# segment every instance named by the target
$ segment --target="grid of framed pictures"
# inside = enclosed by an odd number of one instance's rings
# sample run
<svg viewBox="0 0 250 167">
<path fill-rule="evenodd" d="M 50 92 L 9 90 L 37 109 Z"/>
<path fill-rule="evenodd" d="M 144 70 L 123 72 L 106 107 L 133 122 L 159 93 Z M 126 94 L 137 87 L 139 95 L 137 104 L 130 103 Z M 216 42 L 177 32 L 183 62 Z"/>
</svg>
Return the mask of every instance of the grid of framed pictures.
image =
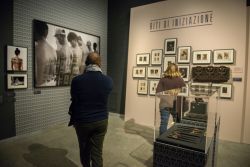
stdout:
<svg viewBox="0 0 250 167">
<path fill-rule="evenodd" d="M 23 89 L 27 88 L 27 50 L 29 50 L 25 47 L 15 46 L 8 45 L 7 48 L 7 59 L 6 57 L 7 63 L 6 62 L 7 66 L 7 89 Z"/>
<path fill-rule="evenodd" d="M 136 64 L 138 67 L 133 67 L 133 78 L 148 79 L 160 79 L 163 73 L 171 63 L 177 64 L 179 70 L 182 75 L 183 81 L 187 82 L 191 79 L 190 72 L 190 68 L 194 65 L 208 65 L 215 64 L 213 65 L 222 64 L 235 64 L 235 49 L 226 49 L 204 50 L 192 50 L 192 46 L 181 46 L 177 47 L 177 38 L 166 38 L 164 41 L 164 49 L 152 49 L 151 53 L 140 53 L 136 55 Z M 189 90 L 193 92 L 197 91 L 201 93 L 207 93 L 212 90 L 210 83 L 191 83 L 190 89 L 187 83 L 185 88 L 184 86 L 179 94 L 184 96 L 188 96 Z M 222 98 L 231 98 L 232 94 L 232 84 L 224 83 L 223 84 L 219 84 L 219 86 L 223 85 L 220 94 Z M 148 80 L 148 86 L 147 91 L 149 95 L 155 95 L 156 86 L 152 86 L 158 84 L 159 80 Z M 138 94 L 145 94 L 146 91 L 142 93 L 138 93 L 142 91 L 137 89 Z"/>
</svg>

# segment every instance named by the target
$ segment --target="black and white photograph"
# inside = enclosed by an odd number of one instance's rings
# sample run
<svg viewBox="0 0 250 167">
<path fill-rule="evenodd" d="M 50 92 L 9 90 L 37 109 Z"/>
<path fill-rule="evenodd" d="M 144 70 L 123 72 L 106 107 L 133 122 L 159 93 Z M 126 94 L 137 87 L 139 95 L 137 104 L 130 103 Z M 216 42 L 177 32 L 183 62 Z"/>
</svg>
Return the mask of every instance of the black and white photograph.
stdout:
<svg viewBox="0 0 250 167">
<path fill-rule="evenodd" d="M 192 60 L 193 64 L 202 64 L 200 65 L 204 64 L 208 64 L 207 65 L 211 63 L 211 59 L 212 51 L 208 50 L 202 50 L 198 51 L 193 51 L 193 53 Z"/>
<path fill-rule="evenodd" d="M 145 78 L 146 76 L 146 67 L 133 67 L 133 75 L 132 73 L 133 78 Z"/>
<path fill-rule="evenodd" d="M 163 67 L 163 71 L 165 72 L 167 68 L 170 64 L 176 63 L 176 57 L 171 56 L 170 58 L 170 56 L 166 56 L 165 58 L 164 56 Z"/>
<path fill-rule="evenodd" d="M 156 89 L 159 82 L 159 80 L 150 80 L 149 83 L 149 95 L 153 95 L 152 96 L 156 94 Z"/>
<path fill-rule="evenodd" d="M 162 64 L 163 50 L 161 49 L 155 49 L 151 51 L 151 65 L 161 65 Z"/>
<path fill-rule="evenodd" d="M 27 88 L 27 74 L 7 74 L 7 89 L 23 89 Z"/>
<path fill-rule="evenodd" d="M 137 91 L 137 93 L 143 95 L 147 95 L 148 93 L 148 81 L 146 80 L 138 80 Z"/>
<path fill-rule="evenodd" d="M 178 65 L 178 69 L 181 74 L 182 77 L 185 82 L 188 81 L 189 81 L 190 70 L 190 66 L 188 65 Z"/>
<path fill-rule="evenodd" d="M 34 20 L 33 23 L 34 54 L 35 64 L 34 70 L 35 74 L 34 81 L 35 79 L 35 87 L 48 87 L 65 86 L 69 86 L 73 77 L 83 73 L 85 66 L 85 61 L 88 53 L 93 52 L 100 53 L 100 37 L 95 35 L 90 34 L 74 30 L 42 21 Z M 69 78 L 69 81 L 66 79 Z M 67 76 L 70 75 L 70 77 Z"/>
<path fill-rule="evenodd" d="M 136 55 L 136 64 L 139 65 L 149 65 L 150 61 L 150 53 L 140 53 Z"/>
<path fill-rule="evenodd" d="M 178 96 L 183 96 L 187 97 L 189 94 L 189 86 L 187 82 L 185 86 L 186 87 L 182 87 L 180 93 L 179 91 Z"/>
<path fill-rule="evenodd" d="M 224 83 L 226 84 L 212 84 L 212 87 L 216 87 L 218 89 L 220 98 L 225 99 L 231 99 L 232 97 L 232 84 L 228 83 Z"/>
<path fill-rule="evenodd" d="M 176 54 L 177 39 L 175 38 L 168 38 L 170 39 L 165 39 L 164 48 L 164 54 L 167 55 L 171 55 Z"/>
<path fill-rule="evenodd" d="M 221 49 L 217 50 L 214 50 L 213 53 L 213 63 L 216 64 L 234 64 L 235 50 L 233 49 Z"/>
<path fill-rule="evenodd" d="M 186 64 L 190 63 L 191 47 L 189 46 L 181 46 L 183 47 L 178 47 L 178 51 L 177 62 L 180 63 Z"/>
<path fill-rule="evenodd" d="M 147 70 L 147 77 L 150 78 L 161 78 L 162 72 L 162 67 L 158 66 L 160 67 L 148 67 Z"/>
<path fill-rule="evenodd" d="M 27 48 L 23 47 L 16 46 L 12 46 L 8 45 L 7 48 L 7 71 L 11 71 L 22 72 L 27 71 Z"/>
</svg>

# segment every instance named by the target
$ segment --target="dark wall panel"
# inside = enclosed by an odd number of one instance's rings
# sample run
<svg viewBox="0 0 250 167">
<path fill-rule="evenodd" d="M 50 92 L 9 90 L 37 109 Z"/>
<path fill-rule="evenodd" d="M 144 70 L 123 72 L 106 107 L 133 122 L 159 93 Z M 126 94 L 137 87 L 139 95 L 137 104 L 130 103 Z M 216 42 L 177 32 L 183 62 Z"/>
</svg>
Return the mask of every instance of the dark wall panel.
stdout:
<svg viewBox="0 0 250 167">
<path fill-rule="evenodd" d="M 6 45 L 9 44 L 11 45 L 13 42 L 13 37 L 12 39 L 13 33 L 13 1 L 11 0 L 2 0 L 1 3 L 0 9 L 1 15 L 0 14 L 1 22 L 5 24 L 0 28 L 0 38 L 1 36 L 0 45 L 0 139 L 8 138 L 14 136 L 15 136 L 15 119 L 14 106 L 14 102 L 13 91 L 9 91 L 7 92 L 5 88 L 6 78 L 5 65 L 6 49 Z"/>
<path fill-rule="evenodd" d="M 110 0 L 108 2 L 108 63 L 107 70 L 109 75 L 113 78 L 114 82 L 114 88 L 112 94 L 110 98 L 109 107 L 110 111 L 117 113 L 124 114 L 125 100 L 126 88 L 126 81 L 127 61 L 128 47 L 129 33 L 130 13 L 130 9 L 133 7 L 139 6 L 151 3 L 157 2 L 163 0 L 128 0 L 124 1 Z M 127 88 L 129 88 L 128 84 Z"/>
</svg>

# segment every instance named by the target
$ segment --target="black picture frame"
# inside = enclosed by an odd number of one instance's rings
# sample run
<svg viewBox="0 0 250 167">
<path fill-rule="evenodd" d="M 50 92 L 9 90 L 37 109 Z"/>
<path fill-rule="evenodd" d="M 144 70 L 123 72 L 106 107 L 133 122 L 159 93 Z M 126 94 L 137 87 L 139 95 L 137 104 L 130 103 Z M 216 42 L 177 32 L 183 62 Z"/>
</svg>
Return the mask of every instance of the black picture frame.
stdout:
<svg viewBox="0 0 250 167">
<path fill-rule="evenodd" d="M 158 85 L 159 81 L 160 80 L 149 80 L 149 95 L 151 96 L 155 96 L 156 92 L 156 89 Z"/>
<path fill-rule="evenodd" d="M 6 61 L 7 67 L 6 71 L 11 72 L 27 72 L 28 66 L 28 48 L 26 47 L 21 46 L 7 45 L 7 52 Z"/>
<path fill-rule="evenodd" d="M 135 78 L 145 78 L 146 76 L 147 70 L 146 72 L 146 67 L 133 67 L 132 73 L 132 77 Z"/>
<path fill-rule="evenodd" d="M 181 74 L 184 81 L 187 82 L 189 81 L 190 75 L 190 65 L 178 65 L 178 69 Z"/>
<path fill-rule="evenodd" d="M 100 43 L 101 39 L 100 36 L 95 35 L 77 30 L 58 25 L 44 21 L 37 20 L 33 20 L 33 49 L 34 53 L 33 64 L 33 75 L 34 87 L 37 88 L 55 87 L 68 86 L 70 85 L 72 79 L 83 72 L 85 67 L 85 61 L 88 53 L 92 52 L 96 52 L 100 54 Z M 69 82 L 65 82 L 65 76 L 63 75 L 68 75 L 70 72 Z M 68 83 L 67 85 L 64 83 Z"/>
<path fill-rule="evenodd" d="M 141 65 L 149 65 L 150 63 L 150 53 L 140 53 L 136 54 L 136 64 L 140 66 Z"/>
<path fill-rule="evenodd" d="M 164 45 L 164 54 L 167 55 L 174 55 L 176 54 L 177 44 L 177 38 L 167 38 L 166 40 L 165 38 Z"/>
<path fill-rule="evenodd" d="M 217 50 L 213 50 L 213 63 L 216 64 L 235 64 L 235 59 L 236 53 L 235 49 L 215 49 Z"/>
<path fill-rule="evenodd" d="M 8 90 L 19 89 L 27 89 L 28 87 L 28 75 L 26 74 L 18 74 L 14 73 L 16 74 L 7 74 L 7 88 Z"/>
<path fill-rule="evenodd" d="M 170 63 L 174 63 L 175 65 L 176 61 L 176 57 L 174 56 L 165 56 L 163 62 L 163 72 L 165 72 L 167 68 Z"/>
<path fill-rule="evenodd" d="M 192 64 L 197 65 L 207 65 L 211 64 L 212 56 L 212 51 L 210 50 L 196 50 L 192 52 Z"/>
<path fill-rule="evenodd" d="M 182 46 L 178 47 L 177 62 L 177 63 L 182 64 L 190 64 L 191 58 L 191 51 L 192 47 L 190 46 Z"/>
<path fill-rule="evenodd" d="M 230 83 L 222 83 L 220 84 L 212 84 L 212 87 L 216 87 L 219 91 L 219 97 L 222 99 L 232 99 L 233 89 L 233 85 Z"/>
<path fill-rule="evenodd" d="M 162 64 L 163 54 L 163 50 L 161 49 L 153 49 L 151 52 L 151 58 L 150 59 L 151 65 L 161 65 Z"/>
<path fill-rule="evenodd" d="M 151 67 L 147 67 L 147 78 L 153 79 L 157 79 L 161 78 L 162 74 L 162 67 L 160 66 L 149 66 Z"/>
<path fill-rule="evenodd" d="M 137 85 L 137 94 L 140 95 L 148 95 L 148 81 L 146 80 L 138 80 Z"/>
</svg>

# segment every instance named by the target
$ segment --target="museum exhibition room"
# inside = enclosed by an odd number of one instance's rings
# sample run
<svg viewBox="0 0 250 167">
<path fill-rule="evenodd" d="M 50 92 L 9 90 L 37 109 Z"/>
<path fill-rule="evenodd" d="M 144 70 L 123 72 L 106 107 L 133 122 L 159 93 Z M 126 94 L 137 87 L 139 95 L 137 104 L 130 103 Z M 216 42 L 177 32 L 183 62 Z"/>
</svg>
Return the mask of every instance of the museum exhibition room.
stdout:
<svg viewBox="0 0 250 167">
<path fill-rule="evenodd" d="M 168 167 L 250 167 L 250 15 L 250 1 L 245 0 L 70 0 L 2 0 L 1 5 L 1 18 L 3 25 L 0 32 L 0 141 L 0 167 Z"/>
</svg>

